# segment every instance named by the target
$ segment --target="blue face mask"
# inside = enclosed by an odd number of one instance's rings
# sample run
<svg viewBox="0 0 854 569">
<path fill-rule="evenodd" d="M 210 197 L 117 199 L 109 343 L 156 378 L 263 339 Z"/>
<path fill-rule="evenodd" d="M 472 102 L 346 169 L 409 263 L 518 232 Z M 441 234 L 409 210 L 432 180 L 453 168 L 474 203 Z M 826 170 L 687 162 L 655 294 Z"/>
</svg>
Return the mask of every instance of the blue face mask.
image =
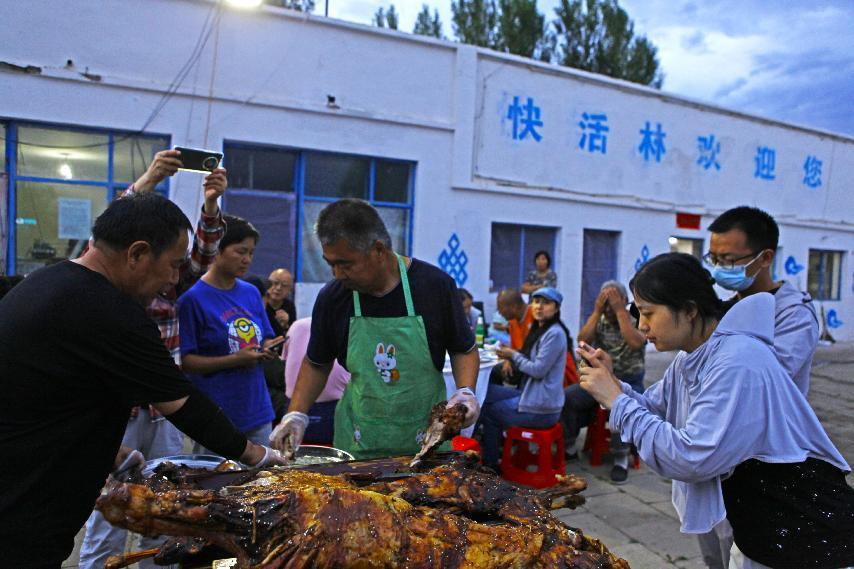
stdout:
<svg viewBox="0 0 854 569">
<path fill-rule="evenodd" d="M 734 291 L 743 291 L 750 287 L 755 281 L 755 276 L 746 276 L 746 268 L 762 255 L 761 253 L 748 263 L 744 265 L 738 265 L 731 268 L 722 267 L 718 265 L 714 265 L 712 269 L 712 276 L 718 285 L 726 289 Z"/>
</svg>

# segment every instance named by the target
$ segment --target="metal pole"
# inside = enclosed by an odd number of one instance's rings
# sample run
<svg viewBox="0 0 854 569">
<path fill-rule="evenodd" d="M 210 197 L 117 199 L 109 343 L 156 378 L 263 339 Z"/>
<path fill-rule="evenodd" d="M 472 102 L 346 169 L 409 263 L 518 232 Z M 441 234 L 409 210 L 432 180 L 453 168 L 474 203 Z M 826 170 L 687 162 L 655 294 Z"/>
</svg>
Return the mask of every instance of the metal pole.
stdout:
<svg viewBox="0 0 854 569">
<path fill-rule="evenodd" d="M 325 11 L 324 13 L 325 17 L 329 17 L 328 16 L 329 0 L 325 0 Z"/>
</svg>

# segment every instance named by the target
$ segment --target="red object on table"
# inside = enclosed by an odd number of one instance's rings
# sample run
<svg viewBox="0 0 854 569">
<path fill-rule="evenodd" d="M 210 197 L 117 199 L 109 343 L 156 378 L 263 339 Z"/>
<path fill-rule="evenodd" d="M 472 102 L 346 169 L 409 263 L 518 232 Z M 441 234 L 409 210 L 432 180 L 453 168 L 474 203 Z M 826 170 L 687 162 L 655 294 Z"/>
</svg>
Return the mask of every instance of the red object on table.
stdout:
<svg viewBox="0 0 854 569">
<path fill-rule="evenodd" d="M 482 454 L 481 447 L 478 441 L 474 439 L 462 436 L 455 436 L 452 440 L 452 450 L 465 452 L 471 450 L 477 452 L 479 455 Z"/>
<path fill-rule="evenodd" d="M 612 435 L 607 426 L 610 412 L 597 404 L 596 413 L 588 428 L 584 446 L 584 451 L 590 452 L 590 462 L 591 466 L 598 466 L 602 464 L 602 455 L 610 451 L 610 440 Z M 633 449 L 633 469 L 640 469 L 640 458 Z"/>
<path fill-rule="evenodd" d="M 511 427 L 507 429 L 506 437 L 501 464 L 502 477 L 508 480 L 537 488 L 551 487 L 557 483 L 556 475 L 564 475 L 566 471 L 562 424 L 559 422 L 551 427 L 544 429 L 538 429 L 519 427 Z"/>
<path fill-rule="evenodd" d="M 701 221 L 701 216 L 697 214 L 684 213 L 676 212 L 676 227 L 686 229 L 700 229 Z"/>
</svg>

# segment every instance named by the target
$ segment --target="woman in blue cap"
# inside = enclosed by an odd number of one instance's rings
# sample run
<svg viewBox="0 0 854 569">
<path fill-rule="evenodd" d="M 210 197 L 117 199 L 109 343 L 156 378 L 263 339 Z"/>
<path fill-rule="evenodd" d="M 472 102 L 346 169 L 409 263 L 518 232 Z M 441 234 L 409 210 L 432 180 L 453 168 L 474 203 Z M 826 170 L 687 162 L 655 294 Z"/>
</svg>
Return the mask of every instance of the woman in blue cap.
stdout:
<svg viewBox="0 0 854 569">
<path fill-rule="evenodd" d="M 560 305 L 563 299 L 562 294 L 550 286 L 536 290 L 532 295 L 532 310 L 534 321 L 522 347 L 519 351 L 504 347 L 498 349 L 497 354 L 511 362 L 514 368 L 523 374 L 519 389 L 500 385 L 490 385 L 482 410 L 480 420 L 483 427 L 483 458 L 486 466 L 497 468 L 501 445 L 502 431 L 511 425 L 534 428 L 546 428 L 558 422 L 564 401 L 563 381 L 567 349 L 570 344 L 569 331 L 560 319 Z"/>
</svg>

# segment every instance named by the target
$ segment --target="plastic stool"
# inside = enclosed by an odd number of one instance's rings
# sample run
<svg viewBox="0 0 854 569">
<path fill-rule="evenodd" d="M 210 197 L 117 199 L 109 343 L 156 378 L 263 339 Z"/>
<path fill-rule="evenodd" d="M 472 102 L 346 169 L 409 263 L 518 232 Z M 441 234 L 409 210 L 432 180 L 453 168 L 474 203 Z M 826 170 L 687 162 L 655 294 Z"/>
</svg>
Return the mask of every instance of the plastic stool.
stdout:
<svg viewBox="0 0 854 569">
<path fill-rule="evenodd" d="M 480 455 L 482 454 L 481 447 L 478 441 L 474 439 L 462 436 L 454 436 L 451 442 L 452 446 L 452 450 L 465 452 L 470 450 L 476 452 Z"/>
<path fill-rule="evenodd" d="M 508 480 L 537 488 L 545 488 L 557 484 L 556 475 L 564 475 L 566 471 L 564 453 L 563 428 L 559 421 L 551 427 L 544 429 L 538 429 L 519 427 L 511 427 L 507 429 L 501 464 L 502 477 Z"/>
<path fill-rule="evenodd" d="M 590 462 L 591 466 L 598 466 L 602 464 L 602 455 L 610 451 L 610 447 L 611 433 L 607 426 L 610 412 L 599 404 L 596 409 L 596 413 L 588 428 L 584 446 L 584 451 L 590 452 Z M 632 448 L 633 461 L 632 465 L 634 469 L 640 469 L 640 460 L 636 450 Z"/>
</svg>

